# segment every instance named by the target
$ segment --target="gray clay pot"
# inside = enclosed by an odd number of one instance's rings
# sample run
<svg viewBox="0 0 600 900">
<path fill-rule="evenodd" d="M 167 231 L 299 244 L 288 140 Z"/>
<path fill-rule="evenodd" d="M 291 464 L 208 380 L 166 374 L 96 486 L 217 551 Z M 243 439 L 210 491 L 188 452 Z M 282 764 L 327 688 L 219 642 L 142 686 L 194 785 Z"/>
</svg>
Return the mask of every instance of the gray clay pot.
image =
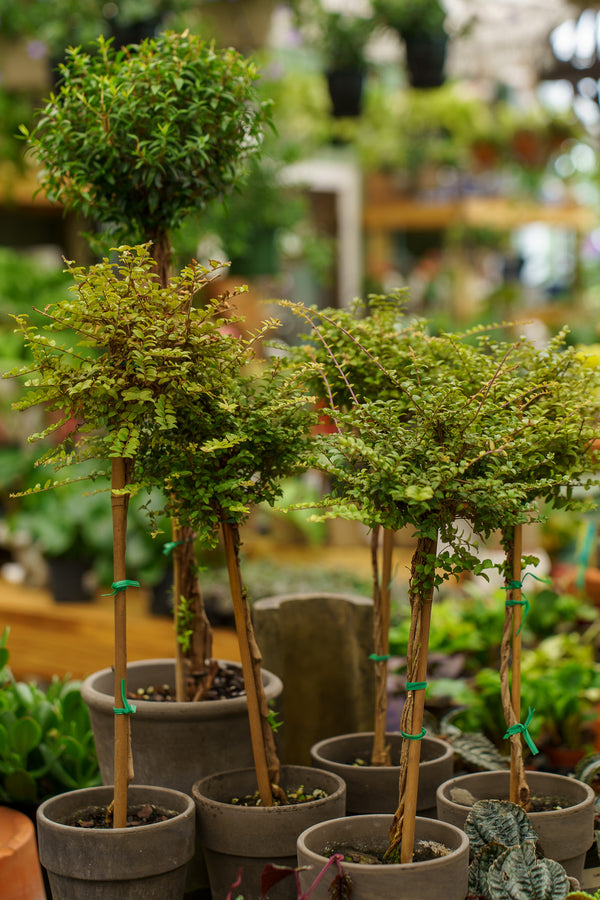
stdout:
<svg viewBox="0 0 600 900">
<path fill-rule="evenodd" d="M 177 813 L 176 817 L 155 824 L 114 829 L 98 829 L 82 828 L 64 824 L 73 814 L 90 807 L 107 805 L 113 798 L 113 787 L 103 786 L 69 792 L 51 798 L 39 806 L 37 817 L 38 841 L 40 862 L 47 870 L 53 897 L 59 900 L 148 900 L 177 900 L 184 897 L 187 864 L 194 854 L 194 806 L 191 798 L 181 792 L 149 786 L 131 786 L 128 790 L 128 805 L 151 803 Z"/>
<path fill-rule="evenodd" d="M 352 879 L 352 900 L 458 900 L 464 900 L 468 886 L 469 843 L 465 834 L 456 827 L 430 819 L 417 817 L 415 824 L 415 840 L 435 841 L 444 844 L 451 852 L 447 855 L 430 861 L 393 865 L 366 865 L 342 862 L 342 868 Z M 343 844 L 366 850 L 380 850 L 386 847 L 392 819 L 388 814 L 354 816 L 330 821 L 313 826 L 299 836 L 297 848 L 299 866 L 311 866 L 310 870 L 300 871 L 301 888 L 306 892 L 337 846 Z M 310 895 L 312 900 L 329 900 L 328 888 L 337 871 L 333 866 Z"/>
<path fill-rule="evenodd" d="M 337 736 L 320 741 L 311 748 L 311 758 L 313 765 L 325 770 L 335 772 L 345 780 L 347 788 L 346 808 L 348 815 L 380 813 L 394 814 L 398 803 L 399 765 L 387 767 L 354 765 L 353 761 L 358 758 L 369 760 L 374 732 L 362 732 Z M 438 786 L 452 776 L 454 754 L 451 745 L 441 739 L 433 737 L 424 737 L 421 743 L 421 761 L 419 767 L 419 785 L 417 803 L 418 816 L 436 818 L 436 793 Z M 403 738 L 400 733 L 386 733 L 386 741 L 390 747 L 392 761 L 399 761 Z"/>
<path fill-rule="evenodd" d="M 532 795 L 561 797 L 574 804 L 564 809 L 529 813 L 531 824 L 538 836 L 540 849 L 544 856 L 560 863 L 569 875 L 581 881 L 586 853 L 594 840 L 594 791 L 582 782 L 561 775 L 538 772 L 527 772 L 527 780 Z M 508 800 L 510 791 L 510 774 L 506 771 L 474 773 L 456 777 L 439 786 L 437 794 L 438 819 L 463 828 L 471 807 L 452 799 L 452 793 L 458 789 L 466 790 L 476 799 Z"/>
<path fill-rule="evenodd" d="M 172 788 L 190 794 L 193 783 L 205 775 L 228 768 L 238 768 L 252 765 L 253 761 L 249 729 L 246 696 L 236 698 L 202 702 L 175 702 L 135 701 L 136 713 L 130 717 L 132 749 L 134 764 L 134 783 L 149 784 Z M 82 684 L 82 696 L 89 710 L 103 784 L 111 784 L 113 780 L 114 700 L 114 674 L 110 667 L 90 675 Z M 131 691 L 157 684 L 174 683 L 174 659 L 157 659 L 130 662 L 127 667 L 127 688 Z M 263 670 L 263 680 L 267 701 L 281 695 L 282 683 L 277 676 Z"/>
<path fill-rule="evenodd" d="M 282 766 L 280 784 L 284 789 L 302 786 L 309 792 L 318 786 L 327 792 L 327 797 L 296 805 L 264 807 L 249 807 L 233 805 L 231 799 L 255 792 L 257 786 L 255 770 L 248 769 L 218 773 L 198 781 L 192 789 L 197 811 L 198 840 L 204 851 L 213 898 L 225 898 L 241 869 L 242 881 L 236 892 L 252 900 L 261 897 L 260 879 L 264 866 L 270 862 L 285 866 L 296 867 L 296 842 L 299 834 L 314 823 L 345 815 L 345 784 L 339 775 L 304 766 Z M 290 876 L 277 884 L 268 894 L 268 900 L 296 900 L 297 896 L 294 878 Z"/>
<path fill-rule="evenodd" d="M 171 788 L 190 795 L 195 780 L 217 771 L 251 766 L 253 762 L 246 696 L 236 698 L 201 702 L 162 702 L 135 700 L 136 712 L 130 718 L 134 776 L 133 782 Z M 88 706 L 103 784 L 111 784 L 113 780 L 114 712 L 114 674 L 110 667 L 90 675 L 82 684 L 82 697 Z M 133 691 L 153 685 L 174 684 L 175 664 L 173 658 L 129 662 L 127 668 L 127 689 Z M 202 852 L 197 846 L 195 858 L 188 868 L 187 892 L 207 889 L 208 880 Z M 283 685 L 278 677 L 263 668 L 262 675 L 267 700 L 275 699 L 281 694 Z"/>
</svg>

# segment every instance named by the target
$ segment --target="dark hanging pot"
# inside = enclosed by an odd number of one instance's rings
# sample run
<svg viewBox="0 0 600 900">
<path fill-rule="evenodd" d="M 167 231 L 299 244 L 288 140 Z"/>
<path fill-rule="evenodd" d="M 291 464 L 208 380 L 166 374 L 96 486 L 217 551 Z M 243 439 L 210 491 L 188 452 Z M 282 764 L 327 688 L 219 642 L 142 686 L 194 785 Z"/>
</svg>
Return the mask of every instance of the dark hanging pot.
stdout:
<svg viewBox="0 0 600 900">
<path fill-rule="evenodd" d="M 332 104 L 332 114 L 335 118 L 350 117 L 359 117 L 362 111 L 362 98 L 365 75 L 365 70 L 349 69 L 330 70 L 326 74 L 329 92 Z"/>
<path fill-rule="evenodd" d="M 448 38 L 444 31 L 438 32 L 419 32 L 403 33 L 406 52 L 406 62 L 410 84 L 415 88 L 431 88 L 440 87 L 445 82 L 445 66 Z"/>
<path fill-rule="evenodd" d="M 91 602 L 93 598 L 93 592 L 87 584 L 87 576 L 91 568 L 91 561 L 84 558 L 76 558 L 64 556 L 48 558 L 48 585 L 55 603 L 78 603 Z"/>
</svg>

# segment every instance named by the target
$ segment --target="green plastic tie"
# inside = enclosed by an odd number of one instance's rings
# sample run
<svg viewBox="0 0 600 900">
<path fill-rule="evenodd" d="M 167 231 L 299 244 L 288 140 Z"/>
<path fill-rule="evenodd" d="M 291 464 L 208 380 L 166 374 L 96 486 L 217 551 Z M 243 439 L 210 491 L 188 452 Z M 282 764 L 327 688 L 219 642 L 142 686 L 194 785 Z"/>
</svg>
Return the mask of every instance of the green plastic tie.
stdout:
<svg viewBox="0 0 600 900">
<path fill-rule="evenodd" d="M 116 714 L 126 714 L 124 715 L 133 714 L 136 712 L 136 706 L 130 703 L 126 695 L 125 686 L 125 679 L 121 679 L 121 693 L 123 704 L 123 708 L 119 708 L 113 707 L 113 712 Z"/>
<path fill-rule="evenodd" d="M 176 547 L 184 543 L 184 541 L 172 541 L 165 544 L 162 549 L 162 555 L 168 556 L 174 551 Z"/>
<path fill-rule="evenodd" d="M 406 682 L 406 690 L 424 690 L 427 685 L 427 681 L 422 681 L 420 682 Z"/>
<path fill-rule="evenodd" d="M 518 723 L 509 727 L 503 737 L 505 739 L 517 734 L 521 734 L 530 750 L 533 755 L 535 755 L 540 752 L 535 745 L 528 730 L 528 727 L 531 721 L 532 716 L 535 710 L 530 707 L 524 724 Z"/>
<path fill-rule="evenodd" d="M 528 599 L 523 596 L 521 600 L 507 600 L 504 605 L 507 607 L 523 606 L 524 608 L 522 620 L 519 628 L 517 632 L 517 636 L 521 631 L 526 617 L 530 609 L 530 605 Z"/>
<path fill-rule="evenodd" d="M 374 653 L 371 653 L 368 658 L 373 661 L 380 662 L 388 661 L 390 659 L 390 655 L 389 654 L 383 655 L 378 655 Z"/>
<path fill-rule="evenodd" d="M 511 580 L 501 589 L 506 591 L 522 589 L 524 579 L 528 576 L 532 577 L 536 580 L 545 583 L 551 583 L 551 579 L 540 577 L 531 572 L 526 572 L 521 581 L 517 580 Z M 507 600 L 505 606 L 510 607 L 519 606 L 523 606 L 524 610 L 521 624 L 517 632 L 517 636 L 520 633 L 528 613 L 530 609 L 530 605 L 529 601 L 523 593 L 521 600 Z"/>
<path fill-rule="evenodd" d="M 402 737 L 411 740 L 421 740 L 426 735 L 427 731 L 425 727 L 423 727 L 420 733 L 416 735 L 409 734 L 402 731 L 400 733 Z"/>
<path fill-rule="evenodd" d="M 123 580 L 121 581 L 113 582 L 111 586 L 112 589 L 110 593 L 101 596 L 112 596 L 124 590 L 128 587 L 140 587 L 140 582 L 133 580 Z"/>
</svg>

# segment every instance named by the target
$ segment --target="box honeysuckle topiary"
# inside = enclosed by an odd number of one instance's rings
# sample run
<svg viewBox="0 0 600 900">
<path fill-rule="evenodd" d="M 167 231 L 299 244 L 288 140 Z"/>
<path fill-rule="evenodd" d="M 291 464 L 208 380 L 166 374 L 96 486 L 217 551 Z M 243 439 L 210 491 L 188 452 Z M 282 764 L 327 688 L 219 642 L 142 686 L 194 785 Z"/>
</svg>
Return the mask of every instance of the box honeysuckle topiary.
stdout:
<svg viewBox="0 0 600 900">
<path fill-rule="evenodd" d="M 291 306 L 313 326 L 310 354 L 324 384 L 319 393 L 330 405 L 323 410 L 334 424 L 332 433 L 319 437 L 314 461 L 330 478 L 333 490 L 322 502 L 325 516 L 340 515 L 394 531 L 409 524 L 417 540 L 410 573 L 411 626 L 407 654 L 407 696 L 400 727 L 405 738 L 401 757 L 400 800 L 390 835 L 389 857 L 411 861 L 427 667 L 428 634 L 433 590 L 446 579 L 465 571 L 482 572 L 490 563 L 479 559 L 460 521 L 465 520 L 483 539 L 498 529 L 504 533 L 508 559 L 507 607 L 512 617 L 519 604 L 521 552 L 514 549 L 513 534 L 522 524 L 539 519 L 537 497 L 556 505 L 582 502 L 572 496 L 576 485 L 589 488 L 595 480 L 587 475 L 595 460 L 590 448 L 598 426 L 598 379 L 566 344 L 564 332 L 539 351 L 527 340 L 502 342 L 482 328 L 468 334 L 429 336 L 426 322 L 417 320 L 401 327 L 402 309 L 392 310 L 389 298 L 370 298 L 372 306 L 383 310 L 352 325 L 346 314 Z M 507 716 L 513 749 L 528 733 L 520 720 L 520 699 L 514 697 Z M 515 782 L 523 789 L 522 759 L 515 753 Z M 376 648 L 377 666 L 385 662 L 385 643 Z"/>
<path fill-rule="evenodd" d="M 105 250 L 116 242 L 131 245 L 148 241 L 162 288 L 167 288 L 171 270 L 171 234 L 188 214 L 202 212 L 210 201 L 220 198 L 240 182 L 245 162 L 260 151 L 263 127 L 269 122 L 270 101 L 261 98 L 257 88 L 259 74 L 255 64 L 232 49 L 220 49 L 192 34 L 168 32 L 135 46 L 120 49 L 101 37 L 87 49 L 70 48 L 61 69 L 61 88 L 48 99 L 32 129 L 21 129 L 38 161 L 40 187 L 51 202 L 59 202 L 99 226 L 93 240 Z M 194 642 L 176 642 L 177 699 L 183 701 L 194 696 L 184 690 L 184 669 L 203 669 L 205 660 L 194 657 L 193 646 L 200 647 L 212 658 L 211 635 L 203 606 L 192 532 L 178 526 L 174 518 L 172 546 L 175 618 L 180 623 L 185 615 L 189 632 L 191 610 L 196 609 Z"/>
<path fill-rule="evenodd" d="M 261 364 L 254 359 L 254 347 L 261 335 L 240 339 L 227 327 L 237 320 L 226 295 L 207 301 L 200 309 L 191 303 L 210 277 L 211 269 L 193 263 L 162 288 L 148 246 L 120 247 L 116 264 L 106 260 L 88 268 L 68 265 L 75 283 L 73 296 L 44 311 L 50 323 L 44 333 L 29 324 L 26 316 L 16 317 L 34 362 L 12 374 L 29 375 L 26 393 L 16 406 L 22 410 L 40 404 L 65 416 L 31 439 L 56 431 L 66 419 L 75 419 L 77 427 L 44 453 L 42 463 L 68 467 L 82 460 L 111 461 L 111 497 L 113 512 L 115 613 L 115 799 L 115 825 L 126 795 L 129 715 L 131 708 L 125 698 L 126 672 L 125 596 L 127 585 L 125 532 L 129 499 L 139 491 L 167 486 L 167 512 L 176 512 L 184 526 L 196 528 L 204 544 L 214 544 L 221 527 L 225 542 L 249 712 L 252 742 L 263 804 L 272 803 L 271 784 L 276 784 L 279 770 L 260 673 L 260 663 L 239 570 L 239 526 L 255 503 L 274 500 L 279 492 L 279 479 L 298 468 L 305 457 L 313 414 L 306 401 L 303 368 L 287 370 L 283 359 Z M 48 490 L 63 483 L 50 479 L 36 489 Z M 262 331 L 268 331 L 275 322 L 266 322 Z"/>
<path fill-rule="evenodd" d="M 75 284 L 73 296 L 44 311 L 50 323 L 43 333 L 29 324 L 26 316 L 16 317 L 33 361 L 13 374 L 29 375 L 24 397 L 15 405 L 22 410 L 41 403 L 50 411 L 57 411 L 64 417 L 31 439 L 53 432 L 72 417 L 78 426 L 43 454 L 42 463 L 69 466 L 80 460 L 111 461 L 111 501 L 113 513 L 115 616 L 115 709 L 123 713 L 115 716 L 115 825 L 124 824 L 128 781 L 129 705 L 125 700 L 126 668 L 126 524 L 133 462 L 143 434 L 148 430 L 174 427 L 174 404 L 199 392 L 212 390 L 226 359 L 239 352 L 239 342 L 220 330 L 226 319 L 222 300 L 212 301 L 200 310 L 192 308 L 192 299 L 206 281 L 208 271 L 196 265 L 188 268 L 166 288 L 161 288 L 147 248 L 123 249 L 117 266 L 107 260 L 88 269 L 69 266 Z M 37 489 L 51 489 L 56 483 L 49 479 Z"/>
</svg>

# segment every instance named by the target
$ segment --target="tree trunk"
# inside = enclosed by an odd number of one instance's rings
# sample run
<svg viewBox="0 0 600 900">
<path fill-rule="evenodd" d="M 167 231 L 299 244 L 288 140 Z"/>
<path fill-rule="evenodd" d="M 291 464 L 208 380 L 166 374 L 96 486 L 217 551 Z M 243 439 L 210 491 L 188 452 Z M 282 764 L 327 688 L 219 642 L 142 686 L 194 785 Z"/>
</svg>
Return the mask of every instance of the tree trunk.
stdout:
<svg viewBox="0 0 600 900">
<path fill-rule="evenodd" d="M 130 725 L 129 715 L 125 713 L 114 715 L 114 796 L 113 827 L 126 827 L 127 811 L 127 788 L 133 776 L 131 760 Z M 113 577 L 115 586 L 126 581 L 126 543 L 128 495 L 114 493 L 114 491 L 124 488 L 127 483 L 126 462 L 123 458 L 112 459 L 111 503 L 113 530 Z M 115 653 L 114 666 L 114 699 L 115 709 L 122 709 L 125 705 L 127 677 L 126 620 L 126 589 L 115 589 L 114 600 Z"/>
<path fill-rule="evenodd" d="M 173 583 L 176 642 L 175 655 L 175 691 L 177 701 L 200 700 L 211 687 L 218 668 L 212 659 L 212 630 L 206 614 L 197 572 L 198 567 L 194 547 L 195 533 L 190 527 L 181 527 L 174 519 L 172 529 L 173 541 L 175 545 L 173 555 Z M 172 248 L 168 233 L 164 232 L 152 239 L 151 254 L 155 262 L 155 270 L 162 288 L 168 287 L 171 274 Z M 184 651 L 176 635 L 182 597 L 193 616 L 193 631 L 188 650 Z"/>
<path fill-rule="evenodd" d="M 176 697 L 178 701 L 193 700 L 200 701 L 212 685 L 218 666 L 212 659 L 213 633 L 205 611 L 200 584 L 197 574 L 197 563 L 194 545 L 195 533 L 189 528 L 180 528 L 175 521 L 173 525 L 174 551 L 173 558 L 174 580 L 174 611 L 176 626 Z M 178 636 L 179 614 L 183 597 L 193 620 L 193 631 L 188 643 L 188 647 L 184 651 Z"/>
<path fill-rule="evenodd" d="M 272 786 L 278 785 L 280 774 L 280 764 L 277 756 L 273 734 L 268 718 L 268 708 L 261 676 L 261 667 L 262 659 L 255 638 L 248 604 L 242 582 L 239 561 L 239 530 L 236 523 L 223 522 L 222 527 L 235 620 L 246 693 L 252 746 L 259 792 L 262 805 L 273 806 L 273 795 Z"/>
<path fill-rule="evenodd" d="M 376 684 L 375 691 L 375 707 L 374 736 L 371 759 L 371 764 L 377 766 L 391 766 L 390 749 L 386 743 L 388 662 L 389 652 L 390 602 L 391 558 L 391 546 L 394 534 L 385 528 L 384 533 L 383 559 L 381 581 L 379 579 L 378 552 L 379 526 L 372 530 L 371 551 L 373 578 L 374 649 L 375 675 Z"/>
<path fill-rule="evenodd" d="M 399 786 L 399 802 L 390 831 L 390 845 L 385 854 L 389 859 L 396 860 L 400 848 L 400 862 L 412 862 L 413 855 L 420 757 L 425 697 L 425 688 L 408 688 L 402 713 L 401 732 L 411 737 L 404 738 L 401 752 Z M 421 576 L 417 584 L 416 576 L 419 566 L 435 557 L 437 540 L 420 536 L 412 559 L 409 592 L 411 608 L 411 621 L 407 654 L 407 684 L 417 684 L 426 682 L 427 672 L 429 633 L 435 571 L 431 572 L 429 580 L 424 584 Z"/>
</svg>

